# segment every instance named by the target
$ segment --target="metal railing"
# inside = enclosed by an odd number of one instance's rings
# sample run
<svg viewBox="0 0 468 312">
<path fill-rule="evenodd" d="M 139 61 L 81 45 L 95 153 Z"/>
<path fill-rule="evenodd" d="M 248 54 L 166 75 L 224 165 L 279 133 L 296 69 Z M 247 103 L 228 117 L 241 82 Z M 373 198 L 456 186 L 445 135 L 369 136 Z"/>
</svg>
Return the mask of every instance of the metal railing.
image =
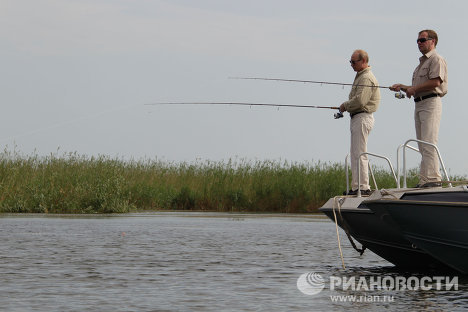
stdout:
<svg viewBox="0 0 468 312">
<path fill-rule="evenodd" d="M 360 161 L 363 156 L 368 155 L 383 159 L 385 159 L 389 165 L 398 188 L 398 182 L 396 174 L 390 160 L 387 157 L 372 153 L 366 152 L 360 154 L 358 160 L 357 159 L 358 165 L 358 186 L 357 197 L 361 197 L 360 183 L 361 181 L 360 167 L 361 165 Z M 378 186 L 377 186 L 373 172 L 369 164 L 370 171 L 376 188 L 378 191 Z"/>
<path fill-rule="evenodd" d="M 387 157 L 369 152 L 361 153 L 357 161 L 358 163 L 358 186 L 357 197 L 361 197 L 360 182 L 361 182 L 360 167 L 361 166 L 360 161 L 362 156 L 368 155 L 372 156 L 386 160 L 390 168 L 396 184 L 397 188 L 400 189 L 401 176 L 400 163 L 400 150 L 403 149 L 403 188 L 407 188 L 406 156 L 406 149 L 408 148 L 417 152 L 419 152 L 419 149 L 409 145 L 408 146 L 409 142 L 415 142 L 428 145 L 432 147 L 436 150 L 443 172 L 447 182 L 449 179 L 447 172 L 438 147 L 434 144 L 425 141 L 414 139 L 409 139 L 403 144 L 398 147 L 397 152 L 397 174 L 396 174 L 391 162 Z M 349 153 L 345 159 L 346 185 L 346 193 L 348 193 L 350 189 L 349 186 Z M 368 163 L 370 174 L 373 180 L 376 189 L 378 190 L 378 188 L 372 168 L 369 161 Z M 452 187 L 452 185 L 449 181 L 448 187 Z"/>
<path fill-rule="evenodd" d="M 420 140 L 416 139 L 408 139 L 403 145 L 398 148 L 397 153 L 397 161 L 399 161 L 399 152 L 400 148 L 403 148 L 403 188 L 407 188 L 407 184 L 406 159 L 406 148 L 409 148 L 415 150 L 419 152 L 419 150 L 413 147 L 409 146 L 408 145 L 409 142 L 415 142 L 431 146 L 432 147 L 436 150 L 439 160 L 441 166 L 444 174 L 445 176 L 446 181 L 449 181 L 449 179 L 448 174 L 441 156 L 440 152 L 438 148 L 435 144 Z M 452 184 L 449 182 L 448 186 L 452 188 Z M 398 188 L 400 188 L 399 181 L 398 179 Z M 397 173 L 400 175 L 400 172 Z"/>
<path fill-rule="evenodd" d="M 390 160 L 387 157 L 372 153 L 367 152 L 360 154 L 360 155 L 357 161 L 358 163 L 358 188 L 357 197 L 361 197 L 360 185 L 361 180 L 360 169 L 360 160 L 362 156 L 367 155 L 368 155 L 384 159 L 387 161 L 392 172 L 396 183 L 398 188 L 398 181 L 394 170 Z M 345 158 L 345 162 L 346 184 L 346 193 L 348 193 L 350 189 L 349 186 L 349 153 Z M 378 190 L 378 186 L 374 175 L 373 170 L 370 164 L 370 160 L 369 159 L 368 165 L 369 171 L 376 189 Z"/>
<path fill-rule="evenodd" d="M 397 177 L 398 179 L 397 188 L 401 188 L 401 177 L 400 158 L 400 151 L 404 146 L 405 148 L 405 144 L 402 144 L 398 147 L 397 152 Z M 419 153 L 419 149 L 412 146 L 406 144 L 406 148 L 408 148 L 415 151 Z M 406 185 L 406 177 L 405 180 L 404 184 Z M 406 160 L 406 157 L 405 158 Z"/>
</svg>

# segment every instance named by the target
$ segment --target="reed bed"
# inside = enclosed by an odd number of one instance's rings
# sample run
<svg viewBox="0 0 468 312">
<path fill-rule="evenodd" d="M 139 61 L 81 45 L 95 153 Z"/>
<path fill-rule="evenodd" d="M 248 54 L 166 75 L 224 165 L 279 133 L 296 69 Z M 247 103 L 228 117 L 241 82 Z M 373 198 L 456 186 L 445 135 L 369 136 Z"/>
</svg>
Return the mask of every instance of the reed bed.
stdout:
<svg viewBox="0 0 468 312">
<path fill-rule="evenodd" d="M 0 154 L 0 212 L 9 213 L 119 213 L 149 210 L 174 210 L 240 212 L 267 212 L 298 213 L 315 212 L 327 200 L 331 197 L 342 194 L 346 187 L 344 164 L 319 162 L 301 163 L 282 161 L 253 161 L 238 159 L 220 162 L 204 161 L 174 163 L 150 159 L 135 161 L 126 161 L 105 156 L 89 157 L 73 153 L 43 157 L 35 155 L 26 156 L 6 151 Z M 374 173 L 380 188 L 396 187 L 390 172 L 378 168 L 374 168 Z M 417 170 L 412 169 L 409 175 L 408 185 L 417 184 Z"/>
</svg>

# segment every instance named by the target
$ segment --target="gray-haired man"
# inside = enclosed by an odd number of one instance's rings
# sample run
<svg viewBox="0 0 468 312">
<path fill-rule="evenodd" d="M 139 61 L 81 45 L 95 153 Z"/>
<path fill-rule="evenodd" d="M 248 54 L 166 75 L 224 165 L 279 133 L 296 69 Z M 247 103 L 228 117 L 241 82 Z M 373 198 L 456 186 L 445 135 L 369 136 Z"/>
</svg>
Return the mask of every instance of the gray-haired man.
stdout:
<svg viewBox="0 0 468 312">
<path fill-rule="evenodd" d="M 356 195 L 359 186 L 358 179 L 358 174 L 360 174 L 360 186 L 361 194 L 369 196 L 371 192 L 369 183 L 368 168 L 368 160 L 367 155 L 359 158 L 360 154 L 367 152 L 367 144 L 368 136 L 374 124 L 373 112 L 377 111 L 380 101 L 380 91 L 378 87 L 378 82 L 371 70 L 368 64 L 369 60 L 368 54 L 363 50 L 355 50 L 352 55 L 350 62 L 354 71 L 357 72 L 350 92 L 348 101 L 341 104 L 340 109 L 341 112 L 348 111 L 351 117 L 350 127 L 351 133 L 351 145 L 350 149 L 351 157 L 352 182 L 351 189 L 347 195 Z M 358 160 L 360 163 L 360 173 L 358 170 Z"/>
</svg>

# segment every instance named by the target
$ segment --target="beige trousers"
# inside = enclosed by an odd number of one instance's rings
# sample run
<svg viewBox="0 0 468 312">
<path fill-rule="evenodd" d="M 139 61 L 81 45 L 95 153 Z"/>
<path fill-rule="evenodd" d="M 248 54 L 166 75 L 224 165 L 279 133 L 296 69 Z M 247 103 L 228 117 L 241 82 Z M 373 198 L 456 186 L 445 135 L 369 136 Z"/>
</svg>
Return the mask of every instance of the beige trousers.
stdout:
<svg viewBox="0 0 468 312">
<path fill-rule="evenodd" d="M 367 143 L 369 134 L 374 125 L 374 118 L 372 113 L 361 113 L 352 117 L 350 122 L 351 138 L 351 148 L 350 146 L 351 161 L 352 180 L 351 189 L 354 190 L 358 190 L 358 161 L 360 161 L 360 190 L 366 190 L 370 189 L 368 171 L 368 159 L 367 154 L 359 159 L 359 155 L 362 153 L 367 152 Z"/>
<path fill-rule="evenodd" d="M 434 97 L 432 98 L 426 99 L 419 102 L 415 103 L 415 115 L 414 113 L 416 135 L 417 139 L 437 145 L 442 111 L 441 97 Z M 424 144 L 417 144 L 422 157 L 420 167 L 420 173 L 419 184 L 423 184 L 429 182 L 441 181 L 441 175 L 439 169 L 439 161 L 436 150 L 431 146 Z"/>
</svg>

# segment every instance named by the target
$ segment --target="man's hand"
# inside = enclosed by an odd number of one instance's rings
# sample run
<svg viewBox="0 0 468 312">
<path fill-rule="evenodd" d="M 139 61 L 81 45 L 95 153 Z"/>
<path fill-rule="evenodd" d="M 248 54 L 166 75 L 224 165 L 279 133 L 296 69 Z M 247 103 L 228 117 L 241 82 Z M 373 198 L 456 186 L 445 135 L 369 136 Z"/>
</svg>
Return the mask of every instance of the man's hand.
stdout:
<svg viewBox="0 0 468 312">
<path fill-rule="evenodd" d="M 389 89 L 393 91 L 399 92 L 401 91 L 405 92 L 408 98 L 410 98 L 413 96 L 414 96 L 416 90 L 415 89 L 413 86 L 408 86 L 401 84 L 395 84 L 389 87 Z"/>
<path fill-rule="evenodd" d="M 406 92 L 407 97 L 410 98 L 415 95 L 416 91 L 415 87 L 414 87 L 410 86 L 412 87 L 407 88 L 405 92 Z"/>
<path fill-rule="evenodd" d="M 344 103 L 340 105 L 340 112 L 342 113 L 346 111 L 346 109 Z"/>
<path fill-rule="evenodd" d="M 395 84 L 391 86 L 388 88 L 392 91 L 394 91 L 399 92 L 401 90 L 401 86 L 403 85 L 400 84 Z"/>
<path fill-rule="evenodd" d="M 406 92 L 408 88 L 412 87 L 411 86 L 407 86 L 402 84 L 395 84 L 389 87 L 389 89 L 393 91 L 400 92 L 398 91 L 402 91 Z"/>
</svg>

